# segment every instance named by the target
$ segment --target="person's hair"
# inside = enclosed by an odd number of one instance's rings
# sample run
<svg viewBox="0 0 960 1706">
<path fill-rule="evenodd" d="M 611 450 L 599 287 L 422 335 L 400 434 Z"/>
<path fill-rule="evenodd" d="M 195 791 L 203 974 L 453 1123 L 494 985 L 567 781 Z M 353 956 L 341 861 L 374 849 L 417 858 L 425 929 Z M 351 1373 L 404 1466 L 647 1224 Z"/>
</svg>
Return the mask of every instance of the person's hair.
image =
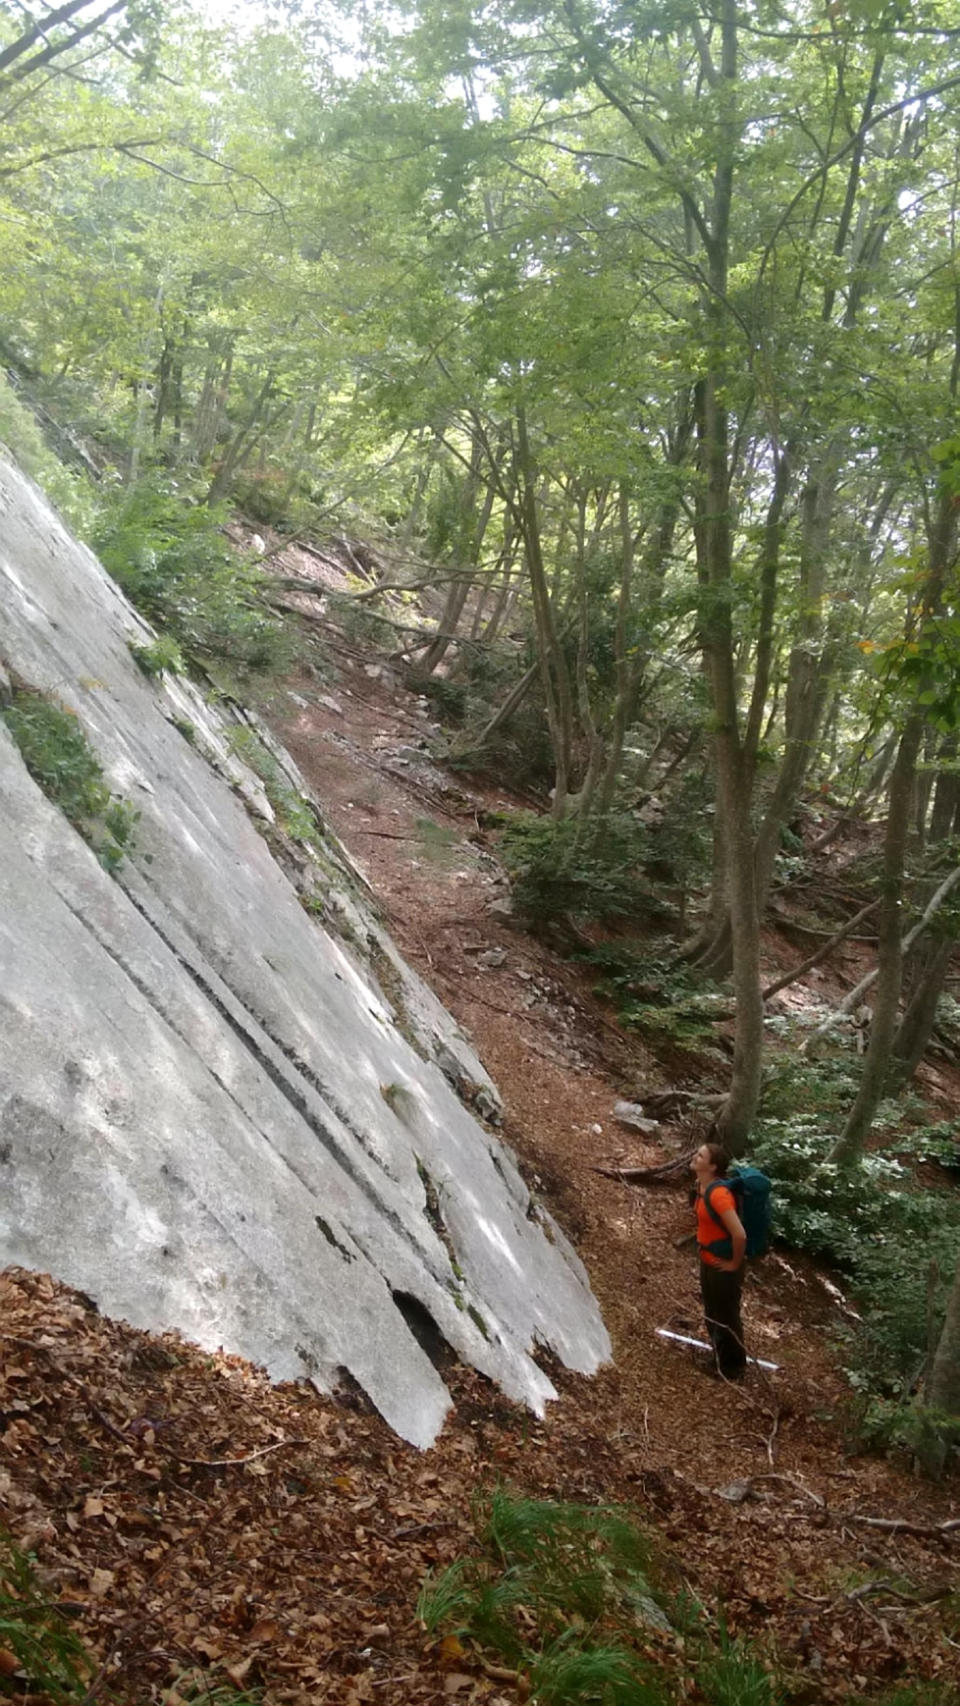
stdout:
<svg viewBox="0 0 960 1706">
<path fill-rule="evenodd" d="M 714 1142 L 708 1142 L 705 1146 L 709 1157 L 716 1170 L 717 1178 L 723 1178 L 727 1174 L 731 1165 L 731 1156 L 721 1144 Z"/>
</svg>

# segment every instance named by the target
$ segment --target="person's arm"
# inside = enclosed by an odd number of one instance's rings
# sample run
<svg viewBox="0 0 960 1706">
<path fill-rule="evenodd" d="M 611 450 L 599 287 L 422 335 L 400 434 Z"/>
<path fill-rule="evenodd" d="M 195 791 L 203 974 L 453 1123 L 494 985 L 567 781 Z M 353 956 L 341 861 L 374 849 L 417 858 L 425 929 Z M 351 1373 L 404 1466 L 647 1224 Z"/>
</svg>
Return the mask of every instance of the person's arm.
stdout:
<svg viewBox="0 0 960 1706">
<path fill-rule="evenodd" d="M 723 1271 L 738 1271 L 744 1260 L 746 1245 L 746 1232 L 734 1208 L 718 1212 L 718 1217 L 722 1222 L 732 1242 L 732 1257 L 728 1260 L 718 1260 L 716 1266 Z"/>
</svg>

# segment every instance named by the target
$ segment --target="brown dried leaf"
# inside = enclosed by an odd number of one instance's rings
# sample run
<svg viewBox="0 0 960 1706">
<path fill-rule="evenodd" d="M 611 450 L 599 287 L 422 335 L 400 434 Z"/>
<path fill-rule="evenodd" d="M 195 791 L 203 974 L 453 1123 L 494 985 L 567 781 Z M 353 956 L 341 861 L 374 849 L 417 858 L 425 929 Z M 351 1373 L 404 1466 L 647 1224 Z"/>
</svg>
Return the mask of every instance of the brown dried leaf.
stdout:
<svg viewBox="0 0 960 1706">
<path fill-rule="evenodd" d="M 248 1638 L 253 1645 L 276 1641 L 280 1636 L 281 1632 L 279 1624 L 275 1620 L 268 1618 L 260 1618 L 249 1631 Z"/>
</svg>

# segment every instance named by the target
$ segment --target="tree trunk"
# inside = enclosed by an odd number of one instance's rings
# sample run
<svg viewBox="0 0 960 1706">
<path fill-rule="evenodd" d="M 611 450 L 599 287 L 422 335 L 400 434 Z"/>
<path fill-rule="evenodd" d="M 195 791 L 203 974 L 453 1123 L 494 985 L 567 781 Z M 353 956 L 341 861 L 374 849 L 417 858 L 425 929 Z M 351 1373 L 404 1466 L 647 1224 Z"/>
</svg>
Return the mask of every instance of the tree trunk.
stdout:
<svg viewBox="0 0 960 1706">
<path fill-rule="evenodd" d="M 246 464 L 271 421 L 263 412 L 274 386 L 275 376 L 271 371 L 266 377 L 252 406 L 248 419 L 236 433 L 227 447 L 205 497 L 205 504 L 212 506 L 226 496 L 232 480 Z"/>
<path fill-rule="evenodd" d="M 885 1087 L 895 1029 L 902 981 L 903 951 L 902 909 L 905 855 L 909 831 L 915 767 L 923 732 L 922 713 L 912 712 L 902 733 L 891 780 L 883 855 L 882 900 L 878 937 L 878 967 L 877 990 L 869 1041 L 856 1097 L 842 1133 L 830 1153 L 830 1160 L 847 1166 L 858 1160 Z"/>
<path fill-rule="evenodd" d="M 960 1418 L 960 1260 L 956 1272 L 948 1303 L 946 1316 L 933 1360 L 928 1390 L 924 1394 L 926 1406 L 948 1418 Z M 929 1440 L 921 1456 L 924 1468 L 935 1477 L 941 1475 L 945 1466 L 949 1447 L 949 1441 L 941 1433 Z"/>
<path fill-rule="evenodd" d="M 698 427 L 701 488 L 696 499 L 696 543 L 702 588 L 701 625 L 714 710 L 717 793 L 723 816 L 736 1009 L 733 1070 L 729 1094 L 717 1120 L 717 1134 L 732 1155 L 743 1153 L 759 1103 L 763 1037 L 763 1009 L 760 978 L 760 937 L 754 867 L 749 765 L 739 733 L 731 591 L 733 575 L 730 481 L 730 425 L 726 402 L 731 357 L 725 316 L 731 205 L 739 130 L 732 93 L 737 74 L 737 0 L 722 0 L 720 78 L 731 115 L 719 122 L 708 260 L 710 293 L 702 302 L 709 362 L 699 392 Z"/>
<path fill-rule="evenodd" d="M 929 841 L 935 844 L 950 835 L 960 802 L 960 773 L 957 769 L 957 736 L 951 733 L 942 740 L 937 757 L 938 768 L 935 781 L 934 800 L 929 829 Z"/>
<path fill-rule="evenodd" d="M 801 627 L 789 659 L 785 707 L 785 748 L 775 785 L 757 837 L 756 854 L 758 906 L 762 914 L 770 888 L 781 831 L 794 807 L 816 745 L 826 703 L 832 649 L 824 641 L 822 630 L 822 609 L 825 587 L 825 568 L 837 478 L 834 452 L 828 452 L 803 492 L 800 573 Z"/>
<path fill-rule="evenodd" d="M 544 566 L 535 481 L 536 472 L 528 440 L 525 412 L 521 406 L 517 413 L 519 496 L 519 523 L 521 528 L 534 608 L 539 663 L 555 766 L 554 816 L 560 818 L 564 815 L 569 787 L 572 737 L 571 692 L 567 665 L 557 633 L 552 603 Z"/>
<path fill-rule="evenodd" d="M 938 942 L 927 958 L 892 1043 L 892 1054 L 895 1066 L 897 1087 L 901 1089 L 912 1079 L 922 1059 L 935 1023 L 939 998 L 943 989 L 955 945 L 955 938 L 949 937 Z"/>
<path fill-rule="evenodd" d="M 465 478 L 460 503 L 460 511 L 451 555 L 451 565 L 460 571 L 450 583 L 437 634 L 422 658 L 416 673 L 424 678 L 432 675 L 442 661 L 455 634 L 468 597 L 475 584 L 469 571 L 476 569 L 480 551 L 493 506 L 497 480 L 497 469 L 492 470 L 479 517 L 476 507 L 483 450 L 482 440 L 476 435 L 472 448 L 470 466 Z"/>
</svg>

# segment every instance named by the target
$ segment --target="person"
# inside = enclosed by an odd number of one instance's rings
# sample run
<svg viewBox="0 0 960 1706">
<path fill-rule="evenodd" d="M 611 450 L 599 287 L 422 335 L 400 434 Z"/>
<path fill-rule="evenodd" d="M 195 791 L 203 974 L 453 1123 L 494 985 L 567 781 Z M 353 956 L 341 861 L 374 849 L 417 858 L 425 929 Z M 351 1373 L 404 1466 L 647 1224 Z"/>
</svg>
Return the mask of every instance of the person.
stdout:
<svg viewBox="0 0 960 1706">
<path fill-rule="evenodd" d="M 691 1167 L 697 1183 L 695 1200 L 701 1293 L 707 1330 L 714 1353 L 713 1372 L 728 1380 L 741 1380 L 747 1363 L 741 1315 L 741 1300 L 747 1235 L 737 1212 L 733 1193 L 724 1181 L 732 1161 L 721 1145 L 708 1141 L 696 1151 Z"/>
</svg>

